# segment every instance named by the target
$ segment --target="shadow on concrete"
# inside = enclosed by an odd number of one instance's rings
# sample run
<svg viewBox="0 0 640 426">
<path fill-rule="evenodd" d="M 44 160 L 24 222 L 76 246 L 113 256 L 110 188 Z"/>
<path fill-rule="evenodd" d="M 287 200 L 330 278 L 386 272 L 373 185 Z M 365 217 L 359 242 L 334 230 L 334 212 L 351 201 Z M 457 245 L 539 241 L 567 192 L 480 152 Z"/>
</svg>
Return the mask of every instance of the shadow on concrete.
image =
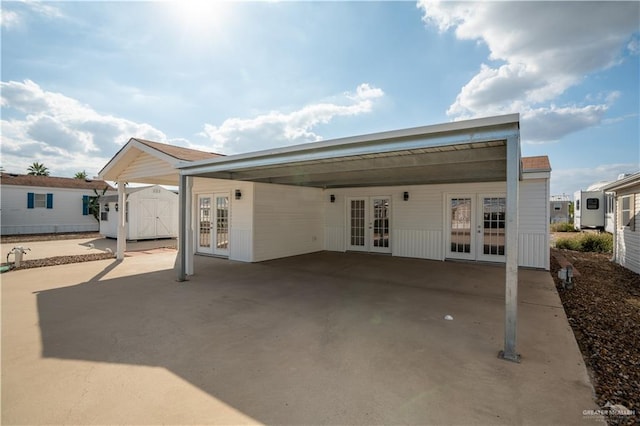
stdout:
<svg viewBox="0 0 640 426">
<path fill-rule="evenodd" d="M 247 264 L 211 258 L 196 257 L 196 274 L 186 283 L 176 283 L 173 271 L 167 270 L 106 280 L 102 279 L 115 262 L 87 283 L 39 292 L 37 301 L 44 357 L 163 367 L 259 422 L 271 424 L 466 423 L 474 419 L 515 420 L 520 409 L 509 403 L 516 388 L 535 383 L 513 384 L 522 378 L 512 374 L 519 367 L 495 358 L 502 341 L 504 268 L 488 266 L 336 253 L 318 253 L 256 264 Z M 453 315 L 454 321 L 444 321 L 446 314 Z"/>
<path fill-rule="evenodd" d="M 131 241 L 127 241 L 126 248 L 126 252 L 143 251 L 152 250 L 160 248 L 164 248 L 177 249 L 177 238 L 161 238 L 159 239 Z M 89 248 L 87 249 L 95 249 L 105 251 L 108 249 L 115 253 L 117 249 L 117 240 L 115 239 L 103 237 L 91 240 L 79 245 Z"/>
</svg>

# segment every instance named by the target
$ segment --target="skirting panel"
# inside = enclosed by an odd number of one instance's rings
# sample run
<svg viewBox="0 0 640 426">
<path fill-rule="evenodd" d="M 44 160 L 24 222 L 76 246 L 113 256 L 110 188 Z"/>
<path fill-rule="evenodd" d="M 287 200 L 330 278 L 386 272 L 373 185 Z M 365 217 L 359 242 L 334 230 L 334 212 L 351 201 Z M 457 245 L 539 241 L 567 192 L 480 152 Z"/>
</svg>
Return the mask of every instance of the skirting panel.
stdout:
<svg viewBox="0 0 640 426">
<path fill-rule="evenodd" d="M 340 227 L 325 227 L 324 236 L 324 246 L 325 250 L 332 251 L 345 251 L 344 238 L 344 228 Z"/>
<path fill-rule="evenodd" d="M 537 233 L 519 233 L 519 266 L 546 269 L 548 269 L 548 265 L 549 251 L 547 239 L 545 234 Z"/>
<path fill-rule="evenodd" d="M 229 259 L 234 260 L 248 262 L 253 262 L 252 243 L 252 234 L 251 230 L 235 229 L 232 228 L 230 232 L 230 250 Z"/>
<path fill-rule="evenodd" d="M 395 230 L 393 240 L 392 251 L 394 256 L 421 258 L 436 260 L 440 260 L 443 258 L 442 253 L 442 231 L 438 230 Z"/>
</svg>

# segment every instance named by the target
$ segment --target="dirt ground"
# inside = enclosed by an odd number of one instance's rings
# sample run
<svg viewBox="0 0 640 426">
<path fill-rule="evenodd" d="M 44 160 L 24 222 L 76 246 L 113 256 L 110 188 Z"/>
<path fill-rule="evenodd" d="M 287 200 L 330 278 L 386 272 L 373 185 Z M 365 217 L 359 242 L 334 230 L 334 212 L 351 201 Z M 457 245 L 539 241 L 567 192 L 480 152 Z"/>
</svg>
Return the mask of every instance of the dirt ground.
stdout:
<svg viewBox="0 0 640 426">
<path fill-rule="evenodd" d="M 600 407 L 619 404 L 635 412 L 635 416 L 618 416 L 609 419 L 610 424 L 640 424 L 640 276 L 610 261 L 611 254 L 585 253 L 552 248 L 551 271 L 557 286 L 567 316 L 587 366 L 590 370 L 596 393 L 597 402 Z M 561 282 L 557 275 L 560 266 L 556 258 L 560 254 L 576 268 L 580 275 L 574 279 L 574 288 L 570 290 L 562 289 Z"/>
<path fill-rule="evenodd" d="M 0 236 L 0 242 L 3 244 L 8 244 L 18 242 L 47 241 L 87 238 L 93 238 L 97 239 L 103 237 L 97 232 L 83 232 L 81 233 L 68 233 L 46 234 L 13 235 L 4 235 Z"/>
</svg>

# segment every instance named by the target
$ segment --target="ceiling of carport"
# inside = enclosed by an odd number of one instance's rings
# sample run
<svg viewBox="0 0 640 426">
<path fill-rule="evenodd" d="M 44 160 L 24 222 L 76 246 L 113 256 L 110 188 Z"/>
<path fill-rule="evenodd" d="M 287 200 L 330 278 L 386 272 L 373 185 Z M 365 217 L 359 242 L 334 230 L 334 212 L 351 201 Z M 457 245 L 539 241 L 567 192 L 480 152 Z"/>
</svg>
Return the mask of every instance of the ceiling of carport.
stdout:
<svg viewBox="0 0 640 426">
<path fill-rule="evenodd" d="M 212 172 L 198 173 L 197 176 L 224 179 L 327 188 L 452 183 L 506 181 L 506 141 L 502 140 L 489 141 L 413 149 L 376 153 L 297 161 L 281 165 L 273 165 L 246 167 L 230 167 Z"/>
</svg>

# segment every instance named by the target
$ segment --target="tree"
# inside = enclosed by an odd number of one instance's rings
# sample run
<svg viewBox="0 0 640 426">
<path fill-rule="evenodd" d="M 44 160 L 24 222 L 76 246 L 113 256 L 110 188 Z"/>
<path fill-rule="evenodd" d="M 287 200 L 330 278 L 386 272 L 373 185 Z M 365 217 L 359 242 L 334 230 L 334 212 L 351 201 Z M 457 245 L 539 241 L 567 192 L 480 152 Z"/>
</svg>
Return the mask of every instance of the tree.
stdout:
<svg viewBox="0 0 640 426">
<path fill-rule="evenodd" d="M 89 196 L 86 201 L 88 210 L 99 223 L 100 219 L 100 198 L 105 194 L 108 189 L 109 188 L 105 186 L 101 193 L 94 189 L 95 196 Z"/>
<path fill-rule="evenodd" d="M 29 166 L 27 170 L 29 175 L 42 176 L 49 176 L 49 172 L 48 168 L 44 166 L 45 165 L 37 162 L 34 162 L 33 164 Z"/>
<path fill-rule="evenodd" d="M 87 174 L 86 171 L 82 170 L 84 171 L 78 172 L 76 173 L 74 177 L 75 179 L 79 179 L 83 180 L 87 178 Z"/>
</svg>

